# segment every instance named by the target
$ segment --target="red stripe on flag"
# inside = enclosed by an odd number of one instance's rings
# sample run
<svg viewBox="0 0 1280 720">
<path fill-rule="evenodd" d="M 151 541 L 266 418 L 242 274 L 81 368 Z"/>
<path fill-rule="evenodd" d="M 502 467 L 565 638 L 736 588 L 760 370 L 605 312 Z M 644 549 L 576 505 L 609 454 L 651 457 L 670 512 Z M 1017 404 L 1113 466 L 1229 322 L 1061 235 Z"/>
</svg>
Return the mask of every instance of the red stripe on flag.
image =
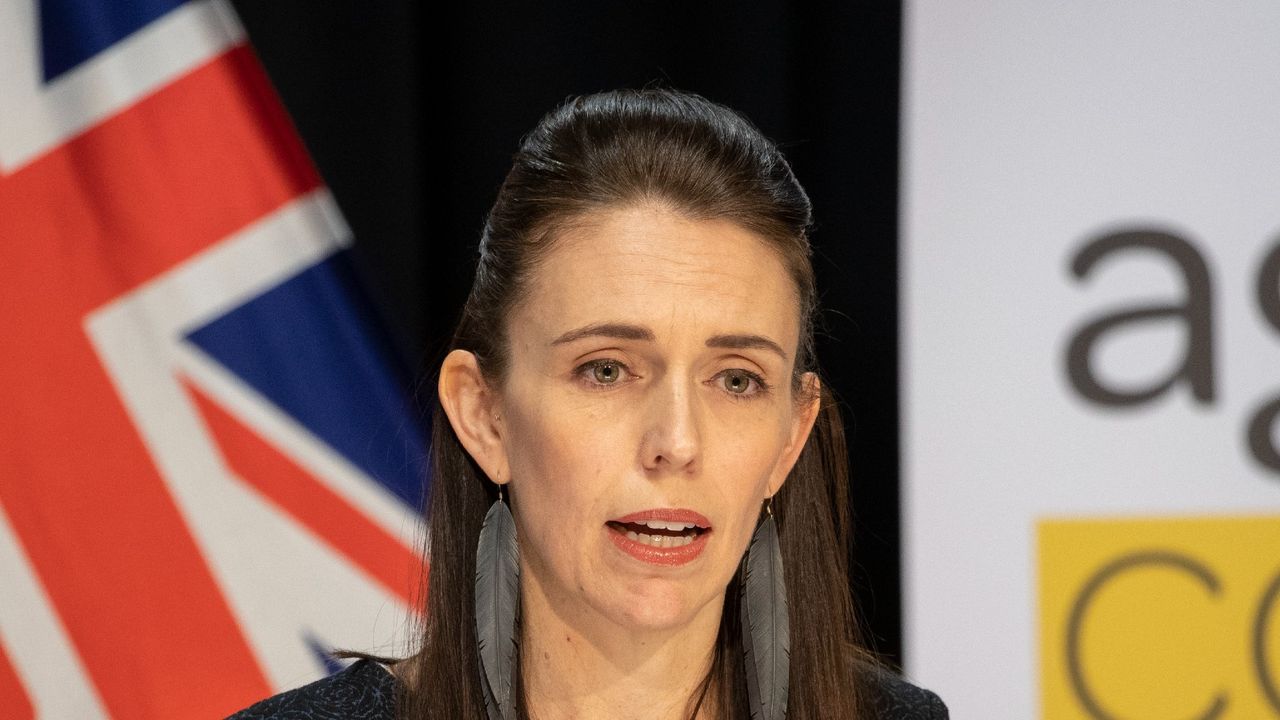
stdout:
<svg viewBox="0 0 1280 720">
<path fill-rule="evenodd" d="M 0 707 L 4 710 L 5 718 L 13 720 L 32 720 L 35 716 L 33 706 L 4 650 L 3 643 L 0 643 Z"/>
<path fill-rule="evenodd" d="M 38 275 L 18 284 L 27 291 L 56 291 L 80 313 L 96 308 L 322 184 L 250 49 L 240 45 L 7 177 L 0 177 L 0 226 L 6 239 L 23 248 L 5 248 L 5 258 Z"/>
<path fill-rule="evenodd" d="M 6 399 L 0 425 L 0 498 L 42 583 L 111 715 L 116 718 L 216 717 L 271 691 L 203 558 L 83 330 L 85 314 L 320 185 L 251 51 L 239 46 L 0 181 L 0 256 L 6 276 L 0 284 L 0 333 L 7 347 L 0 355 L 0 395 Z"/>
<path fill-rule="evenodd" d="M 314 479 L 310 474 L 224 410 L 213 400 L 190 383 L 183 383 L 193 398 L 230 467 L 243 480 L 310 530 L 314 536 L 347 558 L 391 592 L 415 609 L 422 564 L 414 552 L 380 527 L 340 496 Z"/>
</svg>

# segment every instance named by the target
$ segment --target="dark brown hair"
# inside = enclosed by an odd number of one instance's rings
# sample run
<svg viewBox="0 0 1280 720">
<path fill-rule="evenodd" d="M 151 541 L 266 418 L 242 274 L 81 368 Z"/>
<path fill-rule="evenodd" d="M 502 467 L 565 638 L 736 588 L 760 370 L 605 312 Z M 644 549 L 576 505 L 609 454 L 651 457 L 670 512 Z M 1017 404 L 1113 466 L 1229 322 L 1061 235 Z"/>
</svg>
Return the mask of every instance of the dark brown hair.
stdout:
<svg viewBox="0 0 1280 720">
<path fill-rule="evenodd" d="M 450 346 L 475 353 L 485 378 L 500 388 L 508 367 L 506 320 L 527 292 L 530 276 L 562 230 L 591 211 L 639 205 L 655 205 L 693 219 L 727 219 L 755 233 L 776 250 L 795 283 L 801 315 L 799 346 L 793 375 L 797 392 L 802 372 L 817 370 L 813 354 L 813 330 L 817 305 L 808 237 L 811 224 L 811 203 L 778 148 L 739 113 L 695 94 L 657 87 L 573 97 L 545 116 L 523 140 L 484 225 L 475 280 Z M 841 419 L 829 393 L 824 390 L 818 419 L 789 478 L 773 501 L 787 581 L 791 629 L 791 679 L 788 717 L 794 720 L 858 717 L 857 675 L 870 656 L 861 649 L 849 588 L 848 551 L 850 540 L 847 457 Z M 496 488 L 462 448 L 437 398 L 433 408 L 429 500 L 429 586 L 419 649 L 412 661 L 397 713 L 402 719 L 483 720 L 485 715 L 473 622 L 476 543 L 484 515 L 496 498 Z M 726 717 L 748 719 L 736 575 L 728 589 L 711 669 L 689 706 L 691 718 L 710 692 Z"/>
</svg>

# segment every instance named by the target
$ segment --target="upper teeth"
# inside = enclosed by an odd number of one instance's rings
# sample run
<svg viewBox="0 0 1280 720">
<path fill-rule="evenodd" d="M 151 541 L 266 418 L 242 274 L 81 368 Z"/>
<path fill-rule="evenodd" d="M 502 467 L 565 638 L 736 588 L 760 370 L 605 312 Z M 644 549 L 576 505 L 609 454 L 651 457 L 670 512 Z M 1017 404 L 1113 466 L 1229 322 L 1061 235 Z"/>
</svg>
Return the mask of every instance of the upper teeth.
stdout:
<svg viewBox="0 0 1280 720">
<path fill-rule="evenodd" d="M 666 530 L 671 531 L 682 531 L 696 527 L 694 523 L 672 522 L 657 520 L 646 520 L 636 524 L 644 525 L 652 529 Z"/>
</svg>

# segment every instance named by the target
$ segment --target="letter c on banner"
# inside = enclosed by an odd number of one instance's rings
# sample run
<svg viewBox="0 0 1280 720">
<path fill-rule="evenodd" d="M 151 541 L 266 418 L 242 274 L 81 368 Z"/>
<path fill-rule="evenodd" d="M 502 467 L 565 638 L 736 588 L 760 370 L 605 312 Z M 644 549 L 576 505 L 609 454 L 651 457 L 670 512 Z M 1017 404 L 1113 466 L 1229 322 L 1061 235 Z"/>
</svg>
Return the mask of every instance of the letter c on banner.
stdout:
<svg viewBox="0 0 1280 720">
<path fill-rule="evenodd" d="M 1265 591 L 1259 604 L 1253 628 L 1254 637 L 1253 642 L 1254 664 L 1260 684 L 1269 703 L 1276 711 L 1280 713 L 1280 689 L 1271 678 L 1266 655 L 1267 630 L 1272 612 L 1276 607 L 1280 594 L 1280 573 L 1277 574 Z"/>
<path fill-rule="evenodd" d="M 1086 612 L 1095 595 L 1109 582 L 1122 573 L 1144 566 L 1163 566 L 1186 573 L 1197 579 L 1208 589 L 1211 596 L 1219 596 L 1221 588 L 1218 579 L 1208 568 L 1192 559 L 1172 552 L 1152 551 L 1127 554 L 1109 563 L 1089 578 L 1073 602 L 1067 628 L 1066 646 L 1067 664 L 1073 691 L 1090 716 L 1098 720 L 1116 720 L 1115 716 L 1105 711 L 1085 682 L 1080 656 L 1080 637 Z M 1221 716 L 1227 705 L 1226 693 L 1219 693 L 1207 709 L 1196 720 L 1213 720 Z M 1280 589 L 1280 580 L 1271 587 L 1260 609 L 1260 618 L 1264 617 Z M 1265 658 L 1259 658 L 1259 672 L 1263 672 Z M 1261 633 L 1264 622 L 1259 620 L 1257 632 Z M 1270 692 L 1276 688 L 1264 685 Z"/>
</svg>

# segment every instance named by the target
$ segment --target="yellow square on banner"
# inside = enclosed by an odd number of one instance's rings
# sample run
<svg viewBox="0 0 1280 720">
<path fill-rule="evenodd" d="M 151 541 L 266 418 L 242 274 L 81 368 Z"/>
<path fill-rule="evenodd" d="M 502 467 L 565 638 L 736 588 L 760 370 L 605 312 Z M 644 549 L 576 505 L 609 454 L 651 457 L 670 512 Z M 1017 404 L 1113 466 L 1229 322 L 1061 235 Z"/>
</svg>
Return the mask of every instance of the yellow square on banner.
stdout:
<svg viewBox="0 0 1280 720">
<path fill-rule="evenodd" d="M 1217 718 L 1225 720 L 1280 718 L 1280 516 L 1240 516 L 1234 517 L 1174 518 L 1045 519 L 1038 523 L 1038 559 L 1040 684 L 1042 717 L 1051 720 L 1117 718 L 1132 720 L 1183 718 Z"/>
</svg>

